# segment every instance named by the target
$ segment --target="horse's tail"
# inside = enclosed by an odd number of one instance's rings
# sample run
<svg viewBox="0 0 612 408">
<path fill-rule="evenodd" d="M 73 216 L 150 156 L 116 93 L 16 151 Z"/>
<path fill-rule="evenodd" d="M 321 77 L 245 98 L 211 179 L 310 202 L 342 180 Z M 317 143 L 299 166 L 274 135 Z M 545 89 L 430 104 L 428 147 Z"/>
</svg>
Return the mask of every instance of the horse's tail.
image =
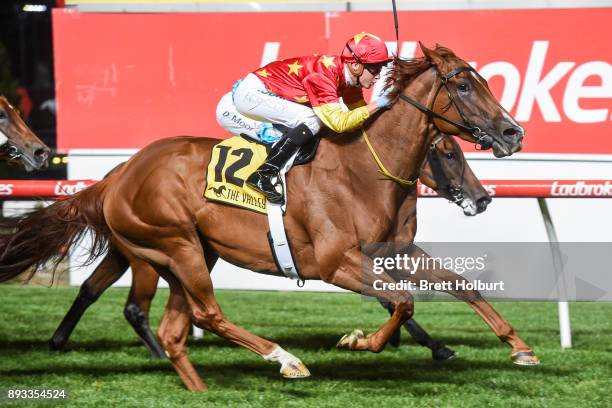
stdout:
<svg viewBox="0 0 612 408">
<path fill-rule="evenodd" d="M 9 280 L 29 270 L 26 280 L 30 279 L 40 267 L 48 262 L 54 274 L 60 262 L 68 255 L 68 248 L 77 241 L 89 230 L 93 232 L 93 245 L 90 255 L 83 263 L 90 263 L 96 258 L 105 252 L 107 248 L 110 231 L 105 221 L 103 211 L 103 205 L 106 186 L 110 180 L 106 179 L 70 197 L 55 202 L 48 206 L 34 211 L 24 216 L 15 218 L 7 218 L 0 221 L 0 283 Z"/>
</svg>

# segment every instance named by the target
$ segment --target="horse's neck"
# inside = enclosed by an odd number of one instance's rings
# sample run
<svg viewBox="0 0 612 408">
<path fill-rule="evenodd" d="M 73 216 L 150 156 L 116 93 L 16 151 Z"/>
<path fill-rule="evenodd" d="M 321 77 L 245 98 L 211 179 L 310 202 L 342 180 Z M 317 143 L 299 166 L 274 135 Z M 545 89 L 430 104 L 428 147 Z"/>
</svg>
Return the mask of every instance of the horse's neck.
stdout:
<svg viewBox="0 0 612 408">
<path fill-rule="evenodd" d="M 416 180 L 427 151 L 427 143 L 432 135 L 427 116 L 406 102 L 398 99 L 391 109 L 382 113 L 365 128 L 366 132 L 376 153 L 390 174 L 409 180 Z M 378 167 L 362 136 L 356 143 L 360 148 L 353 149 L 350 159 L 344 164 L 351 167 L 350 172 L 355 175 L 353 182 L 357 185 L 363 185 L 367 184 L 367 188 L 359 190 L 371 199 L 374 194 L 380 201 L 387 200 L 395 200 L 400 205 L 402 201 L 413 189 L 403 187 L 391 180 L 381 181 L 382 176 L 378 171 Z M 404 92 L 426 106 L 431 106 L 434 96 L 435 74 L 433 70 L 429 70 L 419 75 L 420 81 L 415 80 Z"/>
</svg>

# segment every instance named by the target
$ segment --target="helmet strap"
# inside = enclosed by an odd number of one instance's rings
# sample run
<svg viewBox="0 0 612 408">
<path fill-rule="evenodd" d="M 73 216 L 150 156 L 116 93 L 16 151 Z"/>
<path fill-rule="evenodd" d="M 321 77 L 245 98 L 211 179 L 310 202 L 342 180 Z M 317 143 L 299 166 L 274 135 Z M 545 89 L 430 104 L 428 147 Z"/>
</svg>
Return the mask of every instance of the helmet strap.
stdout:
<svg viewBox="0 0 612 408">
<path fill-rule="evenodd" d="M 359 80 L 360 76 L 362 75 L 365 68 L 363 64 L 359 63 L 359 68 L 355 69 L 353 66 L 353 63 L 347 63 L 349 71 L 349 72 Z"/>
<path fill-rule="evenodd" d="M 357 80 L 358 84 L 359 83 L 359 79 L 361 75 L 362 75 L 365 68 L 363 61 L 357 56 L 350 46 L 348 40 L 345 46 L 349 51 L 355 60 L 356 63 L 360 64 L 360 69 L 354 70 L 351 63 L 348 63 L 348 67 L 351 74 L 355 76 Z"/>
</svg>

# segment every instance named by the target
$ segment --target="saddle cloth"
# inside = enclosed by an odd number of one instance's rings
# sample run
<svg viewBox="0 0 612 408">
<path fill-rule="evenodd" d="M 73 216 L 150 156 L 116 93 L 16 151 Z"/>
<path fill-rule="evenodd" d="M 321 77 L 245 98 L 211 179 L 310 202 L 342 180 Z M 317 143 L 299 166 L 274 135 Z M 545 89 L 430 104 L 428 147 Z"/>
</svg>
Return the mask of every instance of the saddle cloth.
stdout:
<svg viewBox="0 0 612 408">
<path fill-rule="evenodd" d="M 213 149 L 211 159 L 208 165 L 207 181 L 204 197 L 211 200 L 254 211 L 263 214 L 267 214 L 267 201 L 264 195 L 248 186 L 245 181 L 265 160 L 267 156 L 267 149 L 264 144 L 238 136 L 220 141 Z"/>
<path fill-rule="evenodd" d="M 214 147 L 208 167 L 207 184 L 204 195 L 207 199 L 224 203 L 268 215 L 269 227 L 268 239 L 277 268 L 287 277 L 291 279 L 301 279 L 294 261 L 284 227 L 283 216 L 284 208 L 278 205 L 268 203 L 264 195 L 249 187 L 245 181 L 264 161 L 267 156 L 267 149 L 265 145 L 247 138 L 236 136 L 221 142 Z M 285 192 L 285 175 L 296 158 L 297 154 L 280 170 L 280 181 Z"/>
</svg>

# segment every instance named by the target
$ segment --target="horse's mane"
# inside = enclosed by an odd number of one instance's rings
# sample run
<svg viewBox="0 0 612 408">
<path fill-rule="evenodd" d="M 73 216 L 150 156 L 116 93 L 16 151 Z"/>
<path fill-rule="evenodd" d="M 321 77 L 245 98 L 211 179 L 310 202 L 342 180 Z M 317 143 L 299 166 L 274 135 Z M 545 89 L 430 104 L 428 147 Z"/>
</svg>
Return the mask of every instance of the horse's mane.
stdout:
<svg viewBox="0 0 612 408">
<path fill-rule="evenodd" d="M 388 73 L 384 87 L 385 90 L 389 89 L 389 94 L 392 99 L 396 98 L 400 92 L 408 86 L 411 82 L 428 69 L 434 65 L 424 57 L 404 59 L 394 55 L 393 63 Z M 434 51 L 443 57 L 456 57 L 452 50 L 437 44 Z"/>
</svg>

